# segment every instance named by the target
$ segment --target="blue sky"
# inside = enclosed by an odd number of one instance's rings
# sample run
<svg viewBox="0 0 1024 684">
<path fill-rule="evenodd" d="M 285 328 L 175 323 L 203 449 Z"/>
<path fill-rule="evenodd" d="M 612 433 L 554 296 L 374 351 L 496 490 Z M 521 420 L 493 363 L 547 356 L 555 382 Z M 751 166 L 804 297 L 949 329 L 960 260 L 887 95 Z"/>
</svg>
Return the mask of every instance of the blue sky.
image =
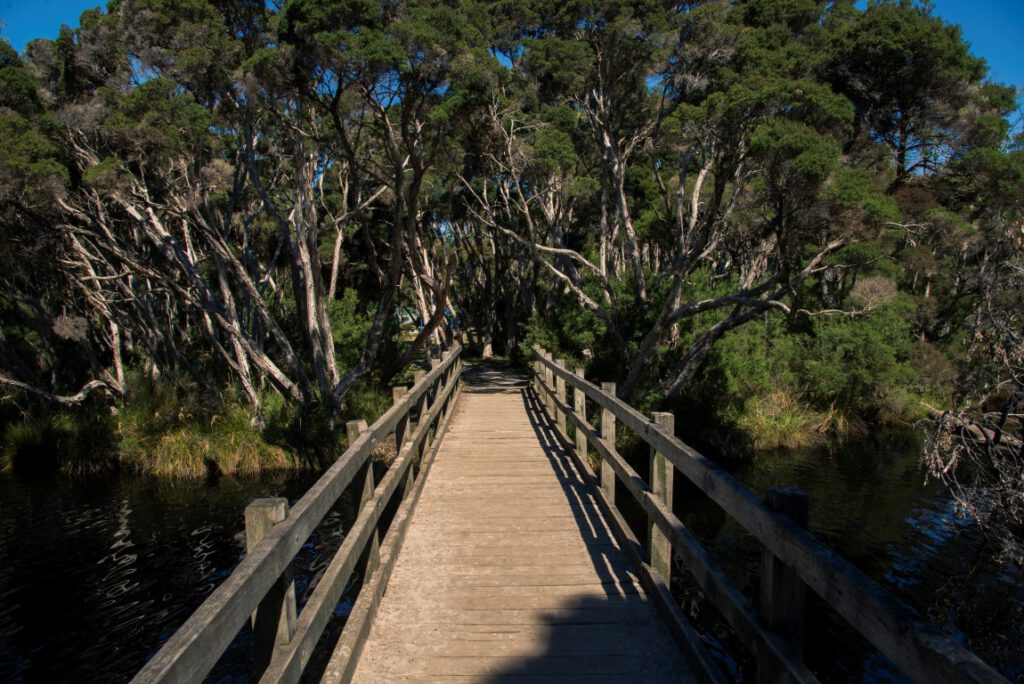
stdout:
<svg viewBox="0 0 1024 684">
<path fill-rule="evenodd" d="M 1024 86 L 1024 59 L 1021 49 L 1024 44 L 1024 0 L 934 0 L 936 14 L 951 22 L 960 24 L 974 53 L 986 59 L 990 66 L 992 80 L 1020 87 Z M 62 24 L 77 25 L 78 16 L 84 10 L 104 4 L 95 0 L 0 0 L 0 18 L 3 33 L 20 52 L 28 40 L 38 37 L 54 38 Z"/>
</svg>

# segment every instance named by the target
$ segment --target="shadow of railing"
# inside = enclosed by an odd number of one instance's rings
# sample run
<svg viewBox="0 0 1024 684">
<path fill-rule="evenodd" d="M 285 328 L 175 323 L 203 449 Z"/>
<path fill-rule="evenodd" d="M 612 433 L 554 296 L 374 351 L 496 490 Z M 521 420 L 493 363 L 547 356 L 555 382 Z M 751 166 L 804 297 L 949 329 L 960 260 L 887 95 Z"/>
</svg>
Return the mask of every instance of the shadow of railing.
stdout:
<svg viewBox="0 0 1024 684">
<path fill-rule="evenodd" d="M 692 676 L 680 667 L 680 655 L 674 642 L 653 621 L 658 618 L 638 588 L 638 578 L 628 558 L 619 547 L 602 516 L 595 499 L 561 443 L 533 393 L 519 385 L 520 394 L 531 426 L 571 511 L 579 534 L 600 584 L 581 587 L 576 592 L 567 584 L 563 599 L 554 607 L 543 610 L 529 625 L 503 626 L 502 630 L 478 635 L 479 641 L 474 647 L 480 655 L 494 658 L 493 672 L 481 681 L 487 682 L 521 681 L 528 676 L 530 682 L 583 682 L 690 681 Z M 487 376 L 480 374 L 481 385 Z"/>
<path fill-rule="evenodd" d="M 637 578 L 628 559 L 617 546 L 587 485 L 576 469 L 569 454 L 563 449 L 552 426 L 537 401 L 536 395 L 524 389 L 521 394 L 529 421 L 541 447 L 571 508 L 579 533 L 588 550 L 588 555 L 599 577 L 606 583 L 615 582 L 626 584 L 635 584 Z"/>
</svg>

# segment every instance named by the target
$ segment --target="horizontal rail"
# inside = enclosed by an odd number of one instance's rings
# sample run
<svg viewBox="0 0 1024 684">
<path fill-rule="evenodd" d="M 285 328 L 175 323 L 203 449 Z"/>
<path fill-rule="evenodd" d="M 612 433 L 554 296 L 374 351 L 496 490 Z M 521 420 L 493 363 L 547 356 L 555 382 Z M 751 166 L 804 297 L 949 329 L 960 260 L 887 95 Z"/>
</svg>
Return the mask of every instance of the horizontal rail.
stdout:
<svg viewBox="0 0 1024 684">
<path fill-rule="evenodd" d="M 413 490 L 402 503 L 397 511 L 386 539 L 380 550 L 381 560 L 380 567 L 360 593 L 346 622 L 345 628 L 327 665 L 321 680 L 321 684 L 331 684 L 350 681 L 357 665 L 381 600 L 395 564 L 416 505 L 422 493 L 429 471 L 441 441 L 435 440 L 434 445 L 422 458 L 420 475 L 413 486 Z M 447 411 L 438 427 L 438 432 L 443 434 L 455 411 Z M 448 394 L 458 381 L 458 377 L 452 377 L 452 387 L 445 390 Z"/>
<path fill-rule="evenodd" d="M 324 572 L 298 619 L 294 638 L 276 654 L 270 666 L 260 681 L 266 683 L 282 681 L 293 682 L 298 680 L 334 610 L 354 569 L 362 550 L 366 545 L 392 495 L 406 476 L 434 421 L 438 417 L 458 382 L 458 377 L 452 377 L 436 399 L 427 416 L 422 417 L 411 440 L 405 444 L 387 472 L 375 489 L 372 499 L 361 511 L 341 546 Z"/>
<path fill-rule="evenodd" d="M 534 347 L 535 359 L 546 371 L 608 411 L 641 440 L 661 454 L 680 472 L 749 532 L 880 651 L 917 682 L 1006 682 L 1004 678 L 977 656 L 921 618 L 917 612 L 893 596 L 791 519 L 771 511 L 756 494 L 687 444 L 663 430 L 636 409 L 553 361 L 542 349 Z M 608 458 L 625 484 L 685 560 L 708 570 L 705 582 L 718 583 L 718 567 L 705 563 L 710 559 L 692 537 L 678 519 L 673 520 L 662 504 L 648 495 L 650 487 L 631 470 L 621 469 L 624 464 L 583 417 L 579 423 L 597 452 Z M 538 375 L 538 382 L 554 406 L 556 392 Z M 557 408 L 569 415 L 568 403 L 559 401 Z"/>
<path fill-rule="evenodd" d="M 375 447 L 408 420 L 410 412 L 453 369 L 458 369 L 461 347 L 456 345 L 445 357 L 349 446 L 291 510 L 287 518 L 271 528 L 263 539 L 239 564 L 232 573 L 197 609 L 132 680 L 136 684 L 201 681 L 209 672 L 270 589 L 285 571 L 311 534 L 369 459 Z"/>
<path fill-rule="evenodd" d="M 609 447 L 601 437 L 599 431 L 555 395 L 552 389 L 541 379 L 541 386 L 558 409 L 574 420 L 575 429 L 581 430 L 602 460 L 610 465 L 618 478 L 646 513 L 669 539 L 675 551 L 681 556 L 697 582 L 744 642 L 755 645 L 755 650 L 761 654 L 765 650 L 791 673 L 797 682 L 815 682 L 815 678 L 802 663 L 792 658 L 782 640 L 770 631 L 748 600 L 712 558 L 695 537 L 664 503 L 652 494 L 647 484 L 614 448 Z M 568 435 L 563 432 L 564 439 L 568 443 Z"/>
</svg>

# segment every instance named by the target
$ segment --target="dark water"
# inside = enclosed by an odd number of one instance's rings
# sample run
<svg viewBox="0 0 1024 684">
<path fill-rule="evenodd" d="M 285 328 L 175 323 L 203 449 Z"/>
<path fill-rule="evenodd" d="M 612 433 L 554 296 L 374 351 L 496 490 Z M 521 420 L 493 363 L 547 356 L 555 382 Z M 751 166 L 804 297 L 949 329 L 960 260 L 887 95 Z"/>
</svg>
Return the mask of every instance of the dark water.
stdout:
<svg viewBox="0 0 1024 684">
<path fill-rule="evenodd" d="M 996 562 L 997 549 L 955 514 L 952 501 L 939 484 L 927 481 L 919 462 L 920 447 L 905 437 L 900 439 L 863 441 L 798 453 L 770 454 L 729 468 L 737 478 L 760 493 L 771 486 L 797 486 L 810 493 L 810 527 L 817 536 L 882 585 L 1014 680 L 1024 681 L 1024 585 L 1020 568 Z M 904 682 L 896 669 L 857 635 L 842 619 L 815 597 L 809 601 L 805 660 L 824 682 Z M 699 492 L 683 489 L 687 504 L 677 501 L 676 509 L 756 606 L 762 547 Z M 742 649 L 729 638 L 719 617 L 701 599 L 700 592 L 683 580 L 675 587 L 704 629 L 713 650 L 719 650 L 720 661 L 737 679 L 750 681 L 755 673 L 752 662 L 737 655 Z"/>
<path fill-rule="evenodd" d="M 114 479 L 24 481 L 0 474 L 0 682 L 126 682 L 236 565 L 244 554 L 243 509 L 254 497 L 283 496 L 295 501 L 315 479 L 308 475 L 281 476 L 249 481 L 222 480 L 217 483 L 170 483 L 156 480 Z M 342 538 L 345 515 L 333 511 L 300 552 L 295 564 L 297 593 L 302 601 Z M 239 635 L 210 678 L 212 682 L 245 681 L 250 662 L 250 636 L 247 629 Z M 346 511 L 343 501 L 336 508 Z"/>
<path fill-rule="evenodd" d="M 126 682 L 241 559 L 244 549 L 242 510 L 253 498 L 284 495 L 294 502 L 316 478 L 305 474 L 251 481 L 181 484 L 135 479 L 26 481 L 0 474 L 0 682 Z M 768 456 L 731 468 L 741 480 L 759 491 L 774 485 L 800 486 L 811 494 L 811 529 L 854 563 L 1013 678 L 1024 675 L 1024 589 L 1013 569 L 993 563 L 990 547 L 962 521 L 956 520 L 949 500 L 937 485 L 925 483 L 913 443 L 859 443 L 837 449 Z M 825 681 L 901 682 L 892 669 L 825 607 L 811 602 L 806 659 Z M 749 596 L 755 597 L 761 548 L 711 503 L 685 488 L 677 494 L 677 509 Z M 301 551 L 294 567 L 300 606 L 345 533 L 349 503 L 342 501 Z M 739 679 L 751 679 L 753 668 L 694 588 L 681 581 L 675 587 L 725 666 Z M 209 679 L 216 682 L 243 682 L 250 667 L 249 635 L 244 629 Z M 344 601 L 336 611 L 337 627 L 351 605 Z"/>
</svg>

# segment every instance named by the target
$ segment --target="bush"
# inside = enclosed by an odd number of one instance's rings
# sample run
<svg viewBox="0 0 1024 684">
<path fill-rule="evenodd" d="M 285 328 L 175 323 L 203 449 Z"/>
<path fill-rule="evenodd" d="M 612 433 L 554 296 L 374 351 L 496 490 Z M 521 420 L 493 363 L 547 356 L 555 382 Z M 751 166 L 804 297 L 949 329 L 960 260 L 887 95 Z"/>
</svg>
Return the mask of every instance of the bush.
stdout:
<svg viewBox="0 0 1024 684">
<path fill-rule="evenodd" d="M 746 439 L 754 450 L 763 451 L 781 448 L 789 449 L 810 447 L 821 443 L 824 439 L 826 431 L 824 427 L 825 415 L 815 412 L 800 403 L 793 397 L 783 390 L 775 390 L 766 395 L 753 397 L 744 402 L 742 410 L 732 415 L 736 427 L 743 432 Z"/>
<path fill-rule="evenodd" d="M 2 470 L 10 470 L 24 475 L 63 474 L 79 475 L 104 469 L 112 465 L 114 448 L 110 422 L 100 414 L 86 415 L 68 412 L 56 412 L 34 417 L 25 422 L 11 424 L 5 433 Z"/>
<path fill-rule="evenodd" d="M 118 408 L 116 420 L 120 460 L 136 470 L 166 477 L 201 478 L 213 473 L 251 475 L 261 471 L 292 467 L 299 464 L 291 449 L 266 439 L 251 408 L 245 404 L 230 387 L 218 393 L 204 393 L 189 379 L 170 376 L 159 380 L 137 377 L 131 379 L 128 393 Z M 277 411 L 280 405 L 269 400 L 263 410 Z"/>
</svg>

